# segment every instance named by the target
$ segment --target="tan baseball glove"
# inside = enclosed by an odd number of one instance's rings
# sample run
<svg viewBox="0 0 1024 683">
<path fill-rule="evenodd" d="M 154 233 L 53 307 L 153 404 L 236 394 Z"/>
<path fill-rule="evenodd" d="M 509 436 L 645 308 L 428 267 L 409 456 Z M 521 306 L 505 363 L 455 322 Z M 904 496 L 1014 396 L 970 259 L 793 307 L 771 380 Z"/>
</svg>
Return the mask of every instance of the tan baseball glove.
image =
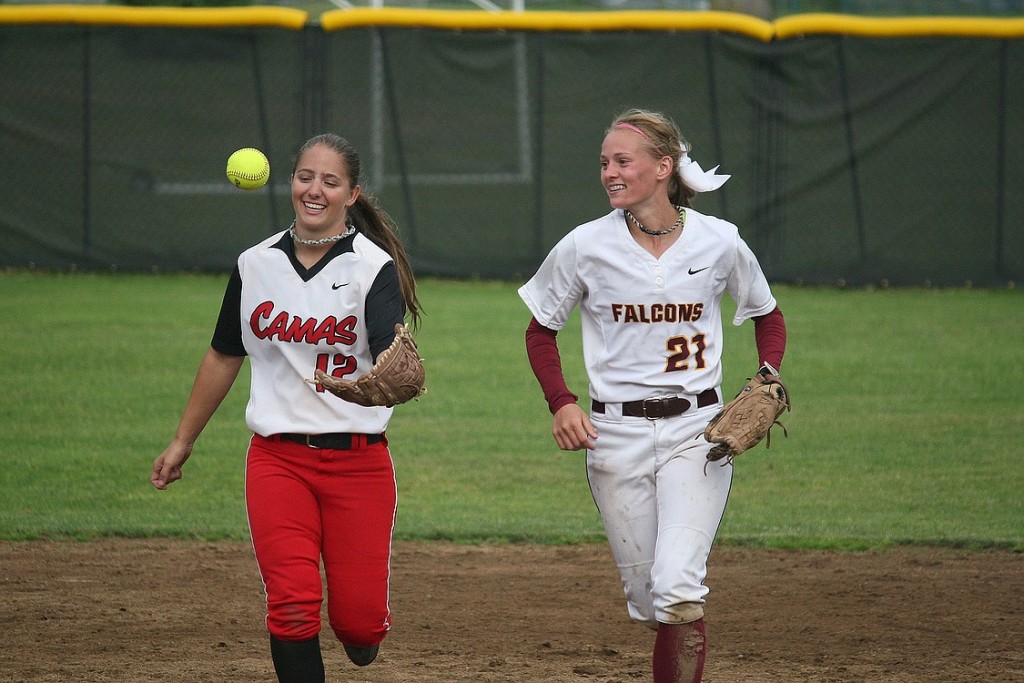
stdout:
<svg viewBox="0 0 1024 683">
<path fill-rule="evenodd" d="M 379 355 L 370 371 L 354 380 L 333 377 L 320 370 L 315 370 L 314 379 L 305 381 L 321 387 L 344 400 L 364 406 L 393 406 L 416 398 L 424 393 L 425 370 L 415 342 L 406 325 L 398 324 L 395 328 L 396 335 L 391 345 Z"/>
<path fill-rule="evenodd" d="M 782 427 L 784 435 L 788 435 L 785 426 L 777 419 L 784 412 L 791 409 L 789 393 L 775 369 L 765 365 L 752 377 L 735 398 L 725 405 L 709 423 L 703 435 L 707 441 L 716 444 L 707 455 L 708 461 L 716 461 L 726 458 L 726 464 L 731 463 L 734 457 L 755 446 L 767 436 L 766 448 L 770 446 L 770 428 L 777 423 Z"/>
</svg>

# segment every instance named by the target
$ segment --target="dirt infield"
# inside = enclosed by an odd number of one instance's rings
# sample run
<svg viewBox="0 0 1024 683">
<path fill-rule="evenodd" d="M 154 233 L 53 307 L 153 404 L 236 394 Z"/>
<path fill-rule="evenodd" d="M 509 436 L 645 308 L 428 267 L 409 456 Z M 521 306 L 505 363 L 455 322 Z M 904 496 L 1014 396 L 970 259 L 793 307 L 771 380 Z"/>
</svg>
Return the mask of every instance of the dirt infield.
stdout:
<svg viewBox="0 0 1024 683">
<path fill-rule="evenodd" d="M 707 683 L 891 681 L 895 682 L 1024 682 L 1024 554 L 913 548 L 864 553 L 758 550 L 719 546 L 710 558 Z M 146 540 L 0 543 L 0 681 L 273 682 L 263 621 L 263 595 L 250 548 L 247 544 Z M 623 683 L 648 680 L 652 632 L 628 621 L 609 554 L 603 545 L 470 547 L 441 543 L 399 543 L 394 549 L 392 602 L 395 623 L 376 663 L 362 670 L 351 666 L 335 640 L 324 637 L 328 681 L 440 683 L 486 682 Z"/>
</svg>

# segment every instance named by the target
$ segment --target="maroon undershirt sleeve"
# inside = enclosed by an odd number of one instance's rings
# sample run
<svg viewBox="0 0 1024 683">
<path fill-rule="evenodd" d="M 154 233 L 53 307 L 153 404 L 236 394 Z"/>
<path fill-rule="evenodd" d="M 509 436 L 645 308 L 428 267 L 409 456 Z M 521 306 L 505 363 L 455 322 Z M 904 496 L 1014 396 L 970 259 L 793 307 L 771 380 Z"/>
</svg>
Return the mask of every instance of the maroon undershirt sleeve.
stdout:
<svg viewBox="0 0 1024 683">
<path fill-rule="evenodd" d="M 760 363 L 769 363 L 775 370 L 780 371 L 786 345 L 787 335 L 785 321 L 780 309 L 777 307 L 768 314 L 754 318 L 755 337 Z"/>
<path fill-rule="evenodd" d="M 578 401 L 578 396 L 569 390 L 565 381 L 556 340 L 557 332 L 540 324 L 534 317 L 526 330 L 526 345 L 528 357 L 535 376 L 540 384 L 551 413 L 556 413 L 562 406 Z"/>
</svg>

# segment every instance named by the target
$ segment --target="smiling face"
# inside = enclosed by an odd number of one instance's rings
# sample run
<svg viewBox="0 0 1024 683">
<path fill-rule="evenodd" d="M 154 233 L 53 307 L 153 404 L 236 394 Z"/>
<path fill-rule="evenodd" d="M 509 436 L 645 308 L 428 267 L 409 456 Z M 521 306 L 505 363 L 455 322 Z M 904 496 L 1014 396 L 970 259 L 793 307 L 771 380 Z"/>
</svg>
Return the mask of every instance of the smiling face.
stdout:
<svg viewBox="0 0 1024 683">
<path fill-rule="evenodd" d="M 329 236 L 344 232 L 348 208 L 356 201 L 360 193 L 360 186 L 352 186 L 348 170 L 341 155 L 326 144 L 318 144 L 305 151 L 297 161 L 291 180 L 291 196 L 295 215 L 297 232 L 307 237 L 316 236 Z"/>
<path fill-rule="evenodd" d="M 601 150 L 601 182 L 607 193 L 612 207 L 636 212 L 637 207 L 647 204 L 661 192 L 667 195 L 667 180 L 672 168 L 672 159 L 668 157 L 655 158 L 643 136 L 627 128 L 615 128 L 606 135 Z"/>
</svg>

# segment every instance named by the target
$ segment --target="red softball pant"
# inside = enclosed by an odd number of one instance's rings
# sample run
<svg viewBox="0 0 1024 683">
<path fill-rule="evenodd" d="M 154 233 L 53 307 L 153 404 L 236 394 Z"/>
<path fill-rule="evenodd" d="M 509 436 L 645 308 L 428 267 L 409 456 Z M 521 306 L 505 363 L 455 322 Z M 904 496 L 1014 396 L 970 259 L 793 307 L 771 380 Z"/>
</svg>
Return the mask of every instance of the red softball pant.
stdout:
<svg viewBox="0 0 1024 683">
<path fill-rule="evenodd" d="M 342 643 L 361 646 L 379 645 L 390 629 L 389 582 L 391 543 L 397 503 L 397 490 L 393 465 L 386 441 L 367 445 L 364 437 L 354 437 L 352 450 L 316 449 L 295 443 L 253 435 L 247 455 L 245 496 L 251 536 L 267 599 L 267 626 L 271 635 L 283 641 L 306 641 L 320 634 L 323 585 L 320 569 L 322 560 L 327 589 L 327 613 L 332 630 Z"/>
</svg>

